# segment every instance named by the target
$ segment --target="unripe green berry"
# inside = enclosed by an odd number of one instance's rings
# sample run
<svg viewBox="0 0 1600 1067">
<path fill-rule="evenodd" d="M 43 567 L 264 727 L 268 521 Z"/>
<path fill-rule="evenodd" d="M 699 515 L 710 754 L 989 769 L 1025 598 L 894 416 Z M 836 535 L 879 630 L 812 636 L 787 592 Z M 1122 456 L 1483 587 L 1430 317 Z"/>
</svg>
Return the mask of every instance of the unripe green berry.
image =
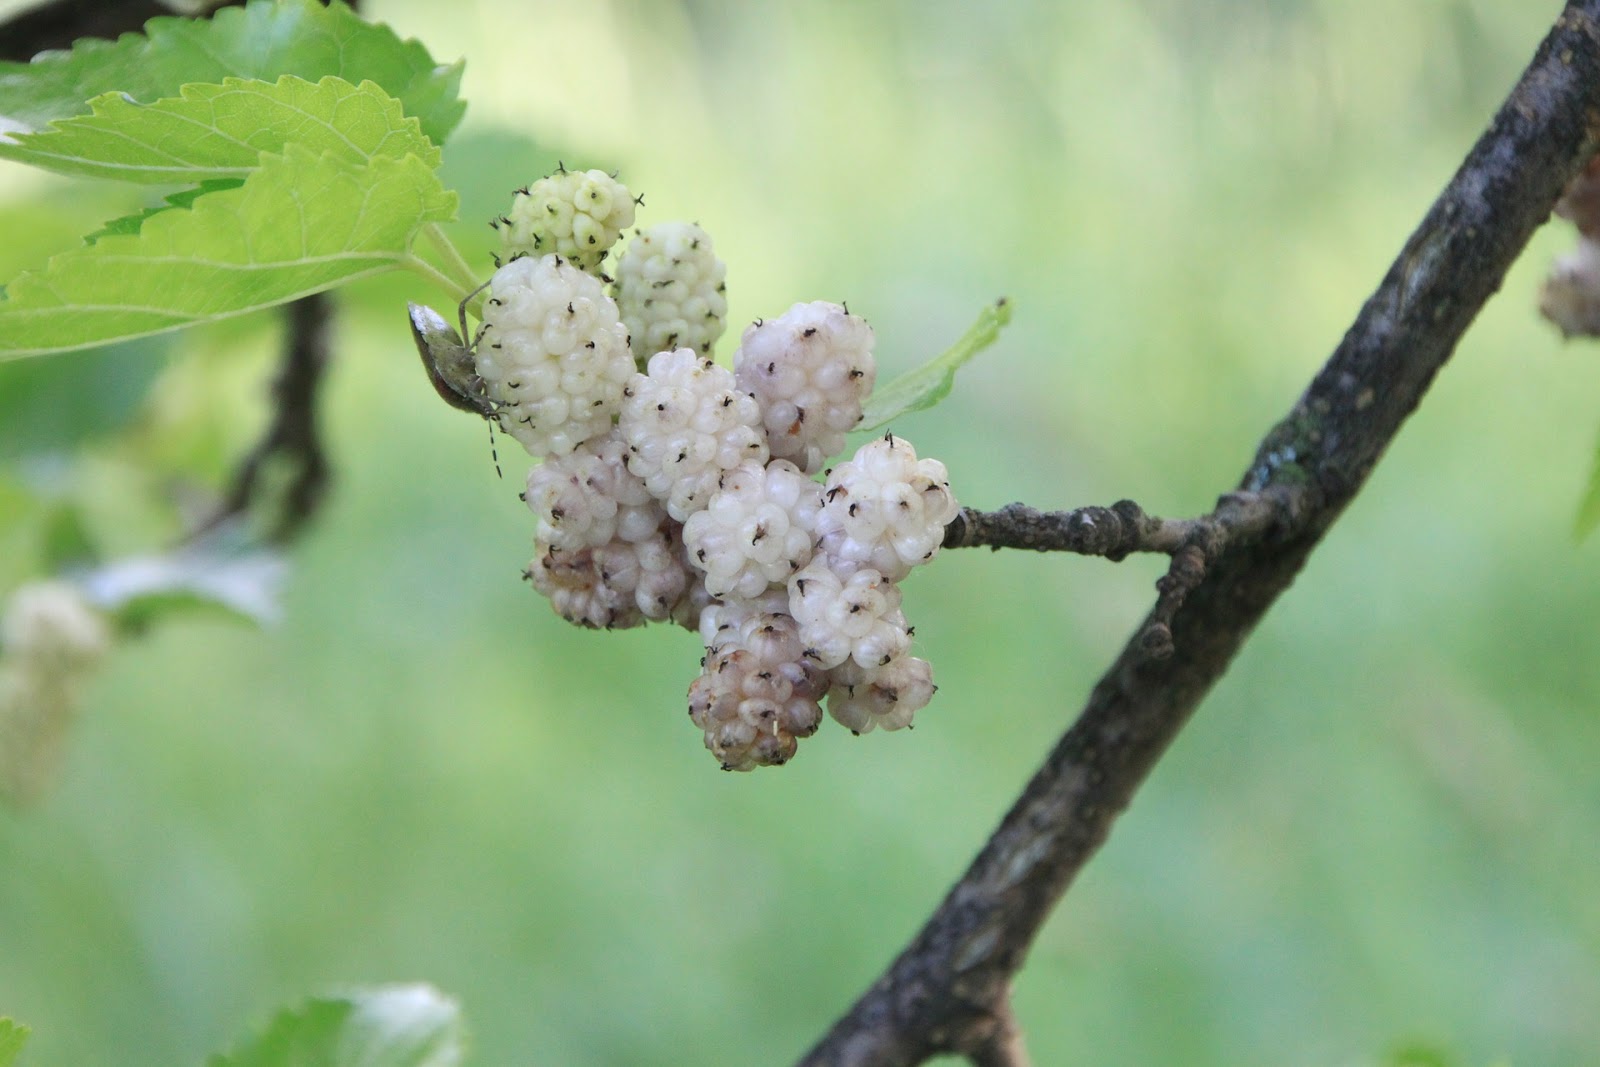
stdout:
<svg viewBox="0 0 1600 1067">
<path fill-rule="evenodd" d="M 509 213 L 494 224 L 501 231 L 503 260 L 524 256 L 561 255 L 586 272 L 595 273 L 623 230 L 634 222 L 635 201 L 628 188 L 601 170 L 569 171 L 562 169 L 515 193 Z"/>
</svg>

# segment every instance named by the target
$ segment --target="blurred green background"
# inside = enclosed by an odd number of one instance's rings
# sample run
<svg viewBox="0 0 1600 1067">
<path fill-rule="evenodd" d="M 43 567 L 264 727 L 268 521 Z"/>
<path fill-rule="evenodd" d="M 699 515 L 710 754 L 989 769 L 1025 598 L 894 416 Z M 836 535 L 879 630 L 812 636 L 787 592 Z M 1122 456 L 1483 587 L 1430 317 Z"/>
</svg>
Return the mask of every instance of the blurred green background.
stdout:
<svg viewBox="0 0 1600 1067">
<path fill-rule="evenodd" d="M 285 622 L 265 632 L 196 617 L 123 646 L 94 683 L 57 790 L 30 813 L 0 812 L 0 1010 L 34 1026 L 27 1067 L 195 1064 L 284 1001 L 347 983 L 427 979 L 462 999 L 481 1064 L 783 1063 L 796 1057 L 879 972 L 961 871 L 1148 606 L 1163 562 L 951 552 L 908 583 L 906 607 L 941 689 L 913 732 L 853 738 L 830 725 L 780 771 L 720 774 L 681 707 L 699 645 L 671 628 L 602 635 L 567 627 L 517 579 L 532 537 L 509 440 L 495 480 L 483 425 L 438 403 L 415 363 L 402 300 L 442 298 L 397 277 L 348 292 L 325 416 L 338 470 L 334 497 L 296 553 Z M 466 56 L 467 122 L 445 154 L 464 199 L 460 232 L 487 268 L 487 220 L 554 161 L 616 169 L 647 198 L 640 222 L 697 218 L 725 257 L 736 324 L 812 299 L 845 300 L 874 324 L 886 377 L 940 350 L 996 295 L 1016 300 L 1016 321 L 944 405 L 897 428 L 946 464 L 965 504 L 1067 507 L 1131 497 L 1160 515 L 1205 511 L 1320 365 L 1559 12 L 1556 0 L 1259 0 L 996 3 L 369 2 L 362 6 L 445 59 Z M 1534 310 L 1540 275 L 1574 235 L 1561 224 L 1543 230 L 1353 507 L 1175 746 L 1036 943 L 1015 995 L 1038 1064 L 1363 1065 L 1424 1048 L 1455 1064 L 1573 1065 L 1600 1057 L 1600 542 L 1577 548 L 1568 534 L 1600 428 L 1600 351 L 1562 342 Z M 40 389 L 38 363 L 0 367 L 1 486 L 50 486 L 87 504 L 103 542 L 125 552 L 158 547 L 177 530 L 152 501 L 220 477 L 258 428 L 278 324 L 268 316 L 184 335 L 174 350 L 106 362 L 106 374 L 165 376 L 120 440 L 99 436 L 75 467 L 48 450 L 127 416 L 114 401 Z M 0 168 L 6 279 L 124 208 L 123 191 Z M 0 549 L 1 589 L 35 565 L 24 538 Z"/>
</svg>

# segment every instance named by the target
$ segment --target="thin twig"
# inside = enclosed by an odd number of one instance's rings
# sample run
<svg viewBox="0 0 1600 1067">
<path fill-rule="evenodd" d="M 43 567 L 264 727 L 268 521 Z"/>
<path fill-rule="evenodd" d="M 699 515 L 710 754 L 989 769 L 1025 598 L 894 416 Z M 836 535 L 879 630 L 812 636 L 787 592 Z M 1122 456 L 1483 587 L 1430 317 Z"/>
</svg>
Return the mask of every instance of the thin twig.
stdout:
<svg viewBox="0 0 1600 1067">
<path fill-rule="evenodd" d="M 805 1065 L 887 1066 L 917 1064 L 939 1053 L 980 1054 L 1038 930 L 1192 712 L 1355 494 L 1563 189 L 1600 146 L 1600 0 L 1572 0 L 1486 131 L 1408 242 L 1339 346 L 1290 413 L 1268 433 L 1238 488 L 1245 493 L 1291 490 L 1289 514 L 1265 535 L 1225 546 L 1202 566 L 1171 575 L 1157 607 L 1090 694 L 1087 704 L 964 875 L 901 955 L 801 1061 Z M 1151 623 L 1163 624 L 1171 635 L 1170 655 L 1152 658 L 1141 639 Z"/>
<path fill-rule="evenodd" d="M 1172 553 L 1182 546 L 1198 520 L 1170 520 L 1148 515 L 1133 500 L 1122 500 L 1109 507 L 1089 506 L 1069 511 L 1043 512 L 1017 502 L 988 513 L 966 507 L 946 528 L 944 548 L 972 547 L 1013 548 L 1044 552 L 1055 551 L 1100 556 L 1116 561 L 1134 553 Z"/>
<path fill-rule="evenodd" d="M 1163 553 L 1173 557 L 1167 574 L 1157 582 L 1158 600 L 1135 642 L 1147 657 L 1159 659 L 1173 654 L 1171 623 L 1188 594 L 1204 580 L 1209 564 L 1231 547 L 1235 550 L 1291 523 L 1298 510 L 1302 494 L 1297 486 L 1273 486 L 1261 492 L 1236 491 L 1224 495 L 1213 512 L 1195 519 L 1171 520 L 1147 515 L 1137 503 L 1123 499 L 1110 507 L 1090 506 L 1067 511 L 1043 512 L 1016 502 L 989 514 L 966 507 L 946 528 L 944 548 L 979 546 L 1076 553 L 1118 561 L 1133 553 Z"/>
</svg>

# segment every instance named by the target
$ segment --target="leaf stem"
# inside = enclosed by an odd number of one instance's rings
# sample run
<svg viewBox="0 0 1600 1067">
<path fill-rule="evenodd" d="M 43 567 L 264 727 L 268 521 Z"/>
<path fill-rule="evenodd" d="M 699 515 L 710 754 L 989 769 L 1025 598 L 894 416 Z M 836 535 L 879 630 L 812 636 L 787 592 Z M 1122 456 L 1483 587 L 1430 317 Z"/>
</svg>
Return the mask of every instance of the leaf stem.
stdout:
<svg viewBox="0 0 1600 1067">
<path fill-rule="evenodd" d="M 475 287 L 472 283 L 462 284 L 446 274 L 434 265 L 412 253 L 408 253 L 397 261 L 397 265 L 412 271 L 440 288 L 450 296 L 452 304 L 457 304 L 466 299 Z"/>
<path fill-rule="evenodd" d="M 454 280 L 470 291 L 478 286 L 481 280 L 455 244 L 444 232 L 438 223 L 430 223 L 422 228 L 422 233 L 443 259 L 445 269 Z"/>
</svg>

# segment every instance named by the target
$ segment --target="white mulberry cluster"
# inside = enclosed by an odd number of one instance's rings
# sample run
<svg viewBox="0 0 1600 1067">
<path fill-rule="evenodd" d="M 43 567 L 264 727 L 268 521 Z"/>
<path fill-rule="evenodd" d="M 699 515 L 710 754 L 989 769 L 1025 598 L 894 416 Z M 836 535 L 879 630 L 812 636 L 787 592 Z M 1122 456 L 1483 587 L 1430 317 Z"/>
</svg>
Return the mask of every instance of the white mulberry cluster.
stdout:
<svg viewBox="0 0 1600 1067">
<path fill-rule="evenodd" d="M 615 304 L 604 292 L 599 280 L 554 254 L 516 260 L 495 271 L 476 349 L 475 366 L 500 427 L 535 456 L 565 455 L 587 440 L 609 431 L 622 399 L 624 386 L 634 370 L 625 327 L 620 323 Z"/>
<path fill-rule="evenodd" d="M 689 713 L 721 767 L 732 771 L 785 763 L 820 724 L 823 709 L 855 733 L 906 728 L 934 694 L 930 665 L 915 656 L 898 582 L 935 555 L 958 508 L 944 467 L 893 436 L 872 440 L 817 481 L 816 477 L 858 422 L 876 378 L 872 328 L 838 303 L 805 302 L 745 330 L 730 371 L 710 358 L 725 321 L 724 267 L 699 226 L 675 222 L 640 232 L 616 262 L 616 281 L 598 276 L 600 260 L 621 226 L 631 224 L 633 201 L 625 188 L 600 172 L 560 173 L 526 191 L 503 222 L 512 259 L 493 275 L 471 366 L 452 373 L 471 380 L 464 396 L 544 461 L 529 473 L 523 498 L 536 519 L 535 554 L 524 575 L 563 618 L 587 628 L 616 629 L 669 620 L 701 633 L 706 649 L 701 673 L 688 690 Z"/>
<path fill-rule="evenodd" d="M 764 464 L 769 456 L 759 408 L 753 397 L 737 388 L 733 374 L 703 355 L 685 347 L 651 356 L 647 374 L 634 374 L 627 383 L 617 426 L 629 446 L 628 465 L 680 523 L 708 502 L 724 472 L 746 462 Z"/>
<path fill-rule="evenodd" d="M 746 329 L 733 361 L 737 382 L 760 402 L 772 457 L 790 460 L 810 475 L 815 473 L 844 446 L 846 433 L 860 421 L 863 403 L 876 381 L 876 364 L 872 353 L 873 331 L 865 321 L 839 305 L 818 301 L 796 304 L 776 319 L 758 321 Z"/>
<path fill-rule="evenodd" d="M 508 261 L 524 256 L 560 255 L 573 261 L 581 269 L 595 273 L 623 230 L 634 223 L 635 203 L 632 193 L 614 177 L 600 170 L 568 171 L 563 168 L 515 193 L 509 213 L 493 223 L 501 233 L 503 258 Z"/>
<path fill-rule="evenodd" d="M 623 628 L 668 618 L 700 631 L 706 647 L 702 673 L 689 688 L 689 713 L 724 770 L 784 764 L 819 725 L 824 698 L 830 715 L 856 734 L 907 727 L 935 693 L 929 664 L 910 654 L 913 632 L 903 613 L 899 580 L 936 553 L 956 508 L 942 464 L 918 459 L 909 444 L 893 436 L 870 441 L 819 484 L 788 460 L 768 459 L 753 418 L 727 414 L 752 399 L 730 387 L 727 372 L 687 349 L 656 355 L 650 376 L 637 375 L 630 384 L 616 431 L 530 474 L 527 500 L 540 516 L 539 551 L 528 577 L 565 619 L 594 628 Z M 759 457 L 732 463 L 746 450 Z"/>
<path fill-rule="evenodd" d="M 813 709 L 826 697 L 829 714 L 855 733 L 907 727 L 935 693 L 929 664 L 910 654 L 913 632 L 903 613 L 899 579 L 934 555 L 956 507 L 941 464 L 917 460 L 908 443 L 891 437 L 870 442 L 830 475 L 829 486 L 841 485 L 864 499 L 895 505 L 875 511 L 894 516 L 872 528 L 850 528 L 848 541 L 868 546 L 865 552 L 831 556 L 822 529 L 825 490 L 789 462 L 746 463 L 725 473 L 705 509 L 691 515 L 683 531 L 690 563 L 705 574 L 705 588 L 715 598 L 700 614 L 700 633 L 707 647 L 703 673 L 690 687 L 690 715 L 705 732 L 706 744 L 725 769 L 738 770 L 786 762 L 814 727 Z M 913 522 L 897 504 L 902 499 L 922 502 Z M 893 562 L 890 574 L 869 564 L 879 554 Z M 929 528 L 938 523 L 937 538 L 928 546 Z"/>
<path fill-rule="evenodd" d="M 53 777 L 62 755 L 64 737 L 77 710 L 82 684 L 110 648 L 111 632 L 106 620 L 72 585 L 46 580 L 23 586 L 12 595 L 0 624 L 0 797 L 18 805 L 34 800 Z"/>
<path fill-rule="evenodd" d="M 744 647 L 757 617 L 765 623 L 791 674 L 804 678 L 807 698 L 826 699 L 830 715 L 855 733 L 907 727 L 935 693 L 929 664 L 910 654 L 913 632 L 904 615 L 898 581 L 935 555 L 957 507 L 941 463 L 918 459 L 908 442 L 888 436 L 871 441 L 828 474 L 826 489 L 803 477 L 798 467 L 780 458 L 769 461 L 761 478 L 754 463 L 730 471 L 705 510 L 691 517 L 684 531 L 692 565 L 706 572 L 706 589 L 721 600 L 702 612 L 700 632 L 707 645 L 706 670 L 690 689 L 691 714 L 706 732 L 707 744 L 726 769 L 740 769 L 788 760 L 800 731 L 761 728 L 766 719 L 731 710 L 746 706 L 725 693 L 746 685 L 744 659 L 720 653 L 718 649 Z M 810 545 L 797 551 L 772 551 L 759 561 L 750 554 L 773 532 L 798 526 L 810 533 Z M 763 658 L 761 681 L 771 684 L 771 663 Z M 849 494 L 857 505 L 853 510 L 843 500 Z M 799 482 L 813 488 L 796 494 Z M 737 682 L 718 681 L 729 673 Z"/>
<path fill-rule="evenodd" d="M 710 236 L 696 223 L 668 222 L 640 231 L 628 244 L 616 262 L 613 292 L 630 335 L 636 361 L 642 369 L 656 352 L 687 347 L 707 355 L 726 328 L 727 307 L 724 263 L 716 257 Z"/>
</svg>

